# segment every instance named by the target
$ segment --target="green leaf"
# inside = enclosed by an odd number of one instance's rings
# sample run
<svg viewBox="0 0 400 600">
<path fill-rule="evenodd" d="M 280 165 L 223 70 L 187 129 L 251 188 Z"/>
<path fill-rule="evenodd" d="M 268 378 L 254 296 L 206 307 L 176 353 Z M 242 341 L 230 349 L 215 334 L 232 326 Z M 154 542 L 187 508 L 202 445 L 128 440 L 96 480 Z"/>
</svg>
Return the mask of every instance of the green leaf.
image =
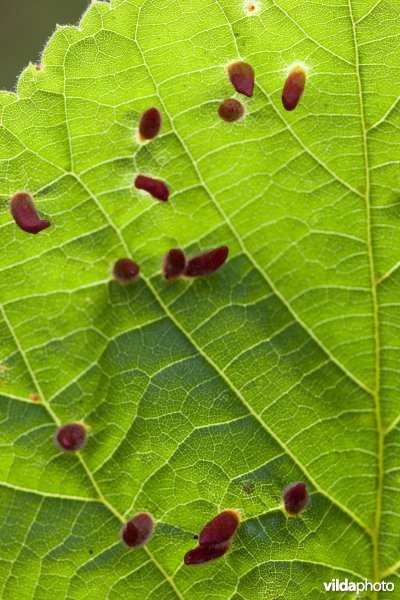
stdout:
<svg viewBox="0 0 400 600">
<path fill-rule="evenodd" d="M 334 578 L 394 582 L 398 589 L 389 598 L 400 598 L 399 344 L 400 232 L 399 6 L 388 0 L 327 1 L 257 0 L 251 13 L 243 0 L 115 0 L 92 3 L 78 27 L 59 27 L 44 49 L 41 66 L 30 65 L 19 78 L 17 94 L 0 92 L 1 276 L 0 280 L 1 506 L 0 596 L 8 600 L 101 599 L 313 599 L 327 597 L 323 584 Z M 228 556 L 197 568 L 182 565 L 202 525 L 224 508 L 239 509 L 243 520 Z M 189 255 L 224 244 L 230 247 L 229 263 L 209 278 L 166 282 L 159 272 L 163 254 L 172 247 L 183 247 Z M 244 99 L 246 118 L 225 124 L 217 115 L 219 101 L 236 95 L 226 74 L 226 64 L 239 57 L 251 63 L 256 73 L 255 95 Z M 34 237 L 18 230 L 10 215 L 8 200 L 15 191 L 30 191 L 41 214 L 52 221 L 51 228 Z M 157 522 L 154 536 L 141 550 L 126 550 L 119 541 L 120 523 L 142 509 L 152 512 Z M 89 441 L 80 455 L 61 455 L 52 443 L 56 425 L 82 419 L 90 429 Z M 286 114 L 279 99 L 289 65 L 299 60 L 309 68 L 304 97 L 295 111 Z M 305 481 L 311 493 L 311 504 L 301 516 L 287 519 L 282 509 L 281 491 L 292 481 Z M 162 134 L 148 145 L 137 144 L 138 117 L 150 106 L 159 106 L 164 118 Z M 169 203 L 160 204 L 132 187 L 135 174 L 144 172 L 167 181 L 172 193 Z M 131 255 L 141 265 L 142 279 L 124 288 L 109 276 L 114 260 Z M 365 598 L 387 598 L 388 593 L 367 592 Z M 354 598 L 354 592 L 341 592 L 337 597 Z"/>
</svg>

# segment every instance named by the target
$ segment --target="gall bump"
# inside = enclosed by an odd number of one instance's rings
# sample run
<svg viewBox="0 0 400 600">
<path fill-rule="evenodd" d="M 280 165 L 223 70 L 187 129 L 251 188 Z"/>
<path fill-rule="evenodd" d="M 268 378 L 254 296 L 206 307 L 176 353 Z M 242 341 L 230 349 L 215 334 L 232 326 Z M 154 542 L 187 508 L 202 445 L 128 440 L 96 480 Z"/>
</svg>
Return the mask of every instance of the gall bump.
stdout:
<svg viewBox="0 0 400 600">
<path fill-rule="evenodd" d="M 57 429 L 54 439 L 56 447 L 65 452 L 75 452 L 82 449 L 87 439 L 87 431 L 84 425 L 80 423 L 71 423 L 62 426 Z"/>
<path fill-rule="evenodd" d="M 242 118 L 244 114 L 244 108 L 243 104 L 239 101 L 235 99 L 225 99 L 220 105 L 218 109 L 218 113 L 221 119 L 227 122 L 234 122 Z"/>
<path fill-rule="evenodd" d="M 140 271 L 140 267 L 132 260 L 128 258 L 122 258 L 117 261 L 114 265 L 113 270 L 113 275 L 116 281 L 123 285 L 129 284 L 137 280 L 139 276 Z"/>
<path fill-rule="evenodd" d="M 162 117 L 160 111 L 156 108 L 153 107 L 145 111 L 142 115 L 139 124 L 139 141 L 146 141 L 154 139 L 159 133 L 161 128 L 162 122 Z"/>
<path fill-rule="evenodd" d="M 216 249 L 206 252 L 195 257 L 188 261 L 185 271 L 185 275 L 189 277 L 193 277 L 209 275 L 217 271 L 225 262 L 228 256 L 229 250 L 225 245 Z"/>
<path fill-rule="evenodd" d="M 135 187 L 140 190 L 146 191 L 153 197 L 158 200 L 165 202 L 169 199 L 169 190 L 166 184 L 161 180 L 146 176 L 142 175 L 138 175 L 135 180 Z"/>
<path fill-rule="evenodd" d="M 24 231 L 32 234 L 36 234 L 50 227 L 50 222 L 47 220 L 41 220 L 38 215 L 37 211 L 31 196 L 25 192 L 19 192 L 12 197 L 10 207 L 12 215 L 17 225 Z"/>
<path fill-rule="evenodd" d="M 308 504 L 309 500 L 309 494 L 306 486 L 303 482 L 299 482 L 291 485 L 284 491 L 283 498 L 284 505 L 286 512 L 290 515 L 297 515 L 305 509 Z"/>
<path fill-rule="evenodd" d="M 285 110 L 290 111 L 294 110 L 297 106 L 303 94 L 306 80 L 306 70 L 300 65 L 295 65 L 290 71 L 285 82 L 282 94 L 282 103 Z"/>
<path fill-rule="evenodd" d="M 231 510 L 224 510 L 203 527 L 199 536 L 199 546 L 215 546 L 229 541 L 235 533 L 240 523 L 240 517 L 237 511 Z"/>
<path fill-rule="evenodd" d="M 217 545 L 219 546 L 199 546 L 187 552 L 184 557 L 184 561 L 185 565 L 198 565 L 210 562 L 219 558 L 226 554 L 230 546 L 229 542 L 227 542 Z"/>
<path fill-rule="evenodd" d="M 234 510 L 224 510 L 215 517 L 203 527 L 198 537 L 199 541 L 199 545 L 195 548 L 187 552 L 184 557 L 184 563 L 187 565 L 197 565 L 207 563 L 217 559 L 225 555 L 230 548 L 233 537 L 240 523 L 240 517 L 238 512 Z"/>
<path fill-rule="evenodd" d="M 172 249 L 167 252 L 164 258 L 163 267 L 163 273 L 166 279 L 174 279 L 184 274 L 186 266 L 186 258 L 184 252 L 180 249 Z"/>
<path fill-rule="evenodd" d="M 249 97 L 253 96 L 255 80 L 254 71 L 251 65 L 243 61 L 236 61 L 228 64 L 228 74 L 231 82 L 237 92 Z"/>
<path fill-rule="evenodd" d="M 146 512 L 139 513 L 121 527 L 120 536 L 122 542 L 126 547 L 133 548 L 138 548 L 147 542 L 152 535 L 154 527 L 154 521 L 152 516 Z"/>
</svg>

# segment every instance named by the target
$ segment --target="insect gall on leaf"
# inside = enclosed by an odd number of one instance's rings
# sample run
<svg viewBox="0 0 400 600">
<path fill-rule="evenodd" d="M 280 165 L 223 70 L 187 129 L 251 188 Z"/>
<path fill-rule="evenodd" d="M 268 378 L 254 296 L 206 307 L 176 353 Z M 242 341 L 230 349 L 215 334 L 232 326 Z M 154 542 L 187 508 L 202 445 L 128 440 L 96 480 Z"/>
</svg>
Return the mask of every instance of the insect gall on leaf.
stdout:
<svg viewBox="0 0 400 600">
<path fill-rule="evenodd" d="M 148 512 L 141 512 L 124 524 L 120 531 L 120 539 L 125 546 L 131 548 L 137 548 L 143 545 L 151 538 L 154 528 L 154 519 Z"/>
<path fill-rule="evenodd" d="M 11 199 L 10 205 L 11 213 L 17 225 L 24 231 L 32 234 L 36 234 L 50 227 L 50 222 L 47 220 L 41 220 L 39 217 L 31 195 L 25 192 L 17 192 Z"/>
</svg>

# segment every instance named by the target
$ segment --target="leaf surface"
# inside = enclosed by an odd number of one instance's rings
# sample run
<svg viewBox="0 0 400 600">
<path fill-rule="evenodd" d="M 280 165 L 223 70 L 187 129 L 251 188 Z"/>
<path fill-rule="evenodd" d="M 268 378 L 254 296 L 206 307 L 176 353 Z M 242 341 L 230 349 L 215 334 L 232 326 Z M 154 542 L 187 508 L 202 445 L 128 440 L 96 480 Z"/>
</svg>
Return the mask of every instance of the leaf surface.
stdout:
<svg viewBox="0 0 400 600">
<path fill-rule="evenodd" d="M 165 0 L 115 0 L 92 3 L 78 27 L 60 27 L 47 44 L 40 66 L 30 65 L 19 78 L 17 94 L 0 92 L 0 177 L 2 250 L 0 260 L 1 526 L 0 596 L 9 599 L 175 599 L 326 598 L 323 582 L 333 578 L 398 582 L 400 565 L 399 434 L 399 206 L 400 114 L 398 110 L 400 11 L 390 0 L 309 1 L 259 0 L 251 13 L 241 0 L 192 0 L 188 3 Z M 199 568 L 183 566 L 183 558 L 202 526 L 222 508 L 240 509 L 243 520 L 229 555 Z M 230 246 L 229 262 L 212 277 L 166 282 L 159 272 L 164 252 L 180 246 L 190 255 L 222 245 Z M 249 62 L 257 73 L 254 97 L 244 99 L 246 118 L 226 124 L 216 115 L 220 101 L 235 95 L 225 65 L 238 57 Z M 51 228 L 33 237 L 17 229 L 8 209 L 9 196 L 23 188 L 33 194 L 40 213 L 53 222 Z M 142 510 L 151 511 L 157 522 L 154 538 L 140 550 L 128 550 L 119 543 L 120 523 Z M 82 419 L 90 429 L 89 442 L 78 456 L 59 454 L 52 441 L 56 425 Z M 300 60 L 308 69 L 305 95 L 294 112 L 285 113 L 279 100 L 289 65 Z M 311 493 L 310 507 L 300 517 L 287 518 L 282 510 L 282 490 L 293 481 L 305 481 Z M 137 143 L 139 116 L 152 105 L 163 112 L 163 133 L 146 146 Z M 140 172 L 168 181 L 171 199 L 165 205 L 134 189 L 132 180 Z M 141 265 L 141 280 L 124 288 L 110 279 L 112 265 L 120 257 L 132 257 Z"/>
</svg>

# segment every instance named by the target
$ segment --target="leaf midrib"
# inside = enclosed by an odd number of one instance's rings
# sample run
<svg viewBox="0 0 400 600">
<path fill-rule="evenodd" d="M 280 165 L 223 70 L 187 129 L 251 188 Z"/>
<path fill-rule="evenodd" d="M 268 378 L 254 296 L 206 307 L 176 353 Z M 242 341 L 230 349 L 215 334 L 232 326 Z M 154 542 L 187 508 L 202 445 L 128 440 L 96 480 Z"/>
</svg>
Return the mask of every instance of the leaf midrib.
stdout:
<svg viewBox="0 0 400 600">
<path fill-rule="evenodd" d="M 356 71 L 358 90 L 364 156 L 365 174 L 365 197 L 367 228 L 367 242 L 370 272 L 373 307 L 374 338 L 375 354 L 375 375 L 374 402 L 378 449 L 377 480 L 375 520 L 375 524 L 372 534 L 372 552 L 374 575 L 375 582 L 381 581 L 381 574 L 379 548 L 379 543 L 381 520 L 384 467 L 384 434 L 382 424 L 380 388 L 381 381 L 380 370 L 380 338 L 379 307 L 375 261 L 374 257 L 370 191 L 371 191 L 368 137 L 368 133 L 366 125 L 365 111 L 360 59 L 357 35 L 357 24 L 353 17 L 352 0 L 348 0 L 349 12 L 353 35 L 356 63 Z M 373 597 L 377 599 L 378 593 L 373 591 Z"/>
</svg>

